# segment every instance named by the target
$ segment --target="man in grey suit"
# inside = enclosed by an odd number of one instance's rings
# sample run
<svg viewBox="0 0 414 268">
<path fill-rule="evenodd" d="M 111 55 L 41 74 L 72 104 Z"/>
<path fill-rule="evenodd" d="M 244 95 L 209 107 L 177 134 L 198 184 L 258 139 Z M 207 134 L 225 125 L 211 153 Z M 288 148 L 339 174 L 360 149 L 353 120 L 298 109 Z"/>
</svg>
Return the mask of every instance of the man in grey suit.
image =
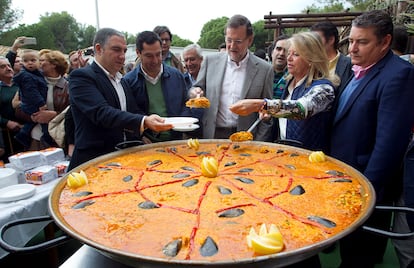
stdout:
<svg viewBox="0 0 414 268">
<path fill-rule="evenodd" d="M 207 55 L 203 60 L 197 80 L 190 91 L 190 97 L 194 97 L 198 95 L 204 95 L 210 100 L 211 106 L 205 110 L 202 121 L 203 127 L 203 138 L 208 139 L 215 138 L 226 139 L 233 133 L 239 131 L 246 131 L 258 117 L 258 113 L 254 113 L 247 116 L 239 116 L 232 113 L 229 109 L 230 105 L 242 99 L 272 98 L 273 72 L 272 66 L 268 63 L 257 57 L 247 49 L 252 45 L 254 36 L 252 26 L 249 20 L 245 17 L 241 15 L 234 15 L 227 23 L 225 29 L 225 39 L 227 50 L 225 53 L 219 53 L 212 55 Z M 272 120 L 262 121 L 253 131 L 254 140 L 267 141 L 271 141 Z"/>
</svg>

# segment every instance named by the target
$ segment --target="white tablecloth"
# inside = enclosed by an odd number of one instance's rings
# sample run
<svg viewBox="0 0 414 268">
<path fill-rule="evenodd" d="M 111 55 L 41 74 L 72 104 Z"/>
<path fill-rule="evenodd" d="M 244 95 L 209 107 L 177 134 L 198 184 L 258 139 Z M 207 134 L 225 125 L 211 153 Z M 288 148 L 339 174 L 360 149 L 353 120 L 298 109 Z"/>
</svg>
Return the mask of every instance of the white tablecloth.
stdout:
<svg viewBox="0 0 414 268">
<path fill-rule="evenodd" d="M 60 179 L 53 180 L 45 184 L 36 186 L 36 194 L 29 198 L 12 202 L 0 202 L 0 226 L 17 219 L 28 218 L 49 215 L 48 206 L 48 201 L 49 195 L 53 188 Z M 25 245 L 29 241 L 45 227 L 49 223 L 45 222 L 38 223 L 31 223 L 13 227 L 5 233 L 4 238 L 11 245 L 20 247 Z M 6 256 L 9 253 L 0 248 L 0 259 Z"/>
</svg>

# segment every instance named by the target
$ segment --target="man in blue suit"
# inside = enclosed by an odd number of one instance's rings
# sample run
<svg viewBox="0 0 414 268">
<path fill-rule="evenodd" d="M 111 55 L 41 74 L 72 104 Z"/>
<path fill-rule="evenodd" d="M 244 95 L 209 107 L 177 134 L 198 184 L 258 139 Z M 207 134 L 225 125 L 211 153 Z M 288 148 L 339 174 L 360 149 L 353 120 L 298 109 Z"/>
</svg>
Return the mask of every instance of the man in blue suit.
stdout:
<svg viewBox="0 0 414 268">
<path fill-rule="evenodd" d="M 399 174 L 403 159 L 404 153 L 410 140 L 411 128 L 414 123 L 414 113 L 412 105 L 414 101 L 414 69 L 411 65 L 392 53 L 390 46 L 392 41 L 393 25 L 391 17 L 385 11 L 373 10 L 362 14 L 353 21 L 349 37 L 349 52 L 353 65 L 354 75 L 339 93 L 335 118 L 333 124 L 330 155 L 352 166 L 365 175 L 375 188 L 377 204 L 390 204 L 399 194 L 400 178 Z M 340 241 L 341 267 L 374 267 L 376 262 L 381 261 L 387 242 L 387 238 L 366 232 L 360 228 Z M 365 225 L 389 229 L 392 215 L 374 211 Z"/>
<path fill-rule="evenodd" d="M 120 32 L 110 28 L 103 28 L 96 33 L 93 43 L 95 56 L 94 61 L 91 65 L 71 72 L 69 83 L 71 109 L 75 125 L 75 148 L 69 166 L 69 170 L 89 160 L 101 155 L 114 151 L 117 144 L 124 141 L 138 139 L 145 128 L 157 131 L 164 131 L 172 128 L 172 124 L 165 124 L 163 119 L 158 115 L 144 116 L 138 107 L 130 89 L 121 80 L 122 76 L 119 71 L 123 68 L 127 47 L 124 35 Z"/>
</svg>

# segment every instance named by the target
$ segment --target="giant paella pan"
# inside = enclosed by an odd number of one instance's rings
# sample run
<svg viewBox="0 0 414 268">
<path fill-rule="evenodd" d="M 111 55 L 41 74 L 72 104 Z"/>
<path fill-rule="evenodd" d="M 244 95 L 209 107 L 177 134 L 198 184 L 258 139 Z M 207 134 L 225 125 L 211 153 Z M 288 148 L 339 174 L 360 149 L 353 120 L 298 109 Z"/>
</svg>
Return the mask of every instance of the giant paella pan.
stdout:
<svg viewBox="0 0 414 268">
<path fill-rule="evenodd" d="M 103 254 L 123 263 L 135 267 L 242 267 L 282 267 L 311 257 L 361 226 L 374 210 L 375 193 L 371 184 L 363 175 L 351 167 L 335 159 L 326 156 L 321 159 L 310 151 L 286 145 L 251 141 L 245 142 L 232 142 L 228 140 L 183 140 L 145 145 L 122 150 L 96 158 L 74 169 L 56 185 L 49 199 L 49 209 L 54 222 L 70 236 L 95 248 Z"/>
</svg>

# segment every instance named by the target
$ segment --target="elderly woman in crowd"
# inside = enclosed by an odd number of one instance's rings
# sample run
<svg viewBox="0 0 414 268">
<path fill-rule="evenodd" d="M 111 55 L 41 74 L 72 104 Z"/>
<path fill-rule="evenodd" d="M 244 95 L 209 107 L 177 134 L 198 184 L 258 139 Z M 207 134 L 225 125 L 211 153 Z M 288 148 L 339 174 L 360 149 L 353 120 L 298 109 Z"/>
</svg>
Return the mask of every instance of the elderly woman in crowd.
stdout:
<svg viewBox="0 0 414 268">
<path fill-rule="evenodd" d="M 68 81 L 64 77 L 68 70 L 69 65 L 64 54 L 56 50 L 40 50 L 40 65 L 47 83 L 48 88 L 46 104 L 48 109 L 40 111 L 32 115 L 32 120 L 37 123 L 48 123 L 69 105 Z M 58 146 L 55 144 L 47 144 L 40 139 L 41 135 L 41 129 L 39 124 L 32 130 L 32 139 L 31 150 L 38 150 L 53 146 Z"/>
<path fill-rule="evenodd" d="M 336 76 L 331 76 L 328 69 L 328 61 L 327 56 L 320 39 L 315 33 L 307 32 L 304 32 L 293 35 L 288 41 L 290 45 L 288 52 L 287 65 L 289 74 L 287 78 L 288 82 L 286 88 L 283 93 L 281 99 L 270 100 L 250 99 L 241 100 L 230 107 L 231 111 L 242 116 L 255 112 L 261 111 L 275 117 L 279 118 L 279 127 L 281 139 L 285 139 L 298 141 L 303 147 L 312 150 L 321 150 L 326 151 L 328 147 L 330 124 L 332 119 L 331 108 L 335 97 L 334 93 L 334 89 L 339 83 L 339 78 Z"/>
</svg>

